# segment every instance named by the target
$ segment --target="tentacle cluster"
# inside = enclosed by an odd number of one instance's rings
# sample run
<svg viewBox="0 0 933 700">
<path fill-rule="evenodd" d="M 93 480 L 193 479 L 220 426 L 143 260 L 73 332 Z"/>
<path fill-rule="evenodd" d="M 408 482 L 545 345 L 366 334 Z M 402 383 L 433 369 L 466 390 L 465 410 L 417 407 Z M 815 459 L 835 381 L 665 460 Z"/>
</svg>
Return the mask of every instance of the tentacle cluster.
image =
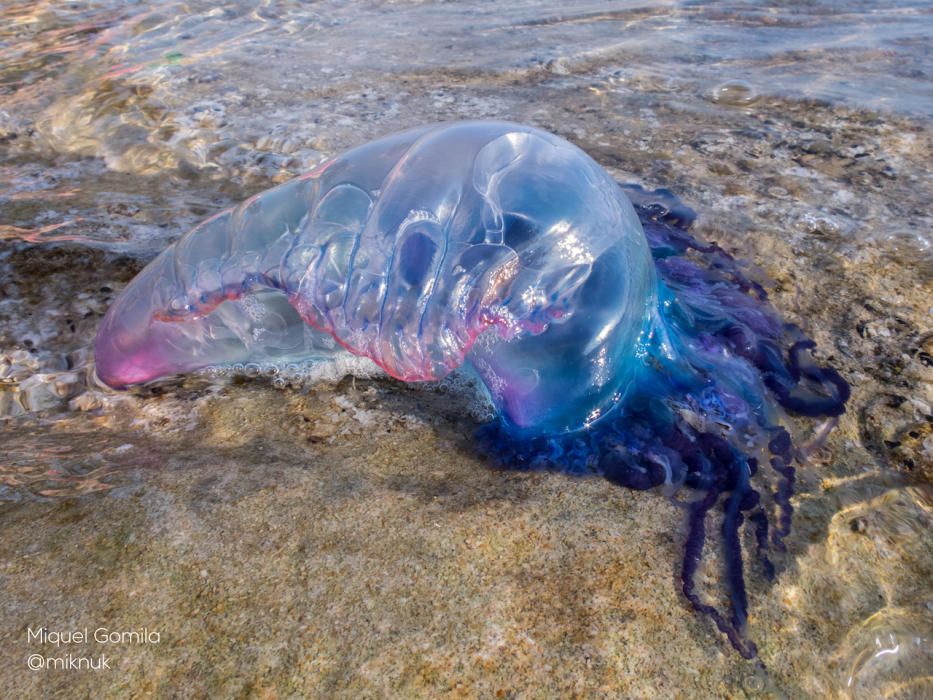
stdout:
<svg viewBox="0 0 933 700">
<path fill-rule="evenodd" d="M 740 533 L 746 520 L 752 526 L 763 575 L 772 580 L 775 571 L 768 551 L 782 551 L 791 526 L 795 450 L 783 411 L 808 416 L 836 416 L 843 412 L 850 392 L 847 384 L 834 369 L 817 365 L 806 352 L 815 345 L 795 325 L 783 323 L 768 302 L 765 290 L 745 274 L 738 263 L 718 246 L 701 243 L 688 232 L 696 215 L 666 191 L 647 192 L 637 187 L 626 187 L 645 230 L 662 286 L 660 324 L 647 346 L 646 367 L 612 411 L 583 431 L 528 440 L 500 420 L 481 428 L 478 435 L 482 449 L 504 466 L 514 468 L 552 468 L 579 474 L 596 473 L 620 485 L 640 490 L 661 487 L 673 492 L 683 486 L 699 495 L 686 504 L 688 525 L 681 576 L 684 595 L 696 611 L 709 616 L 743 656 L 753 658 L 757 650 L 746 631 L 748 608 Z M 725 573 L 732 609 L 728 615 L 702 600 L 694 584 L 707 536 L 707 517 L 719 503 L 723 509 L 722 534 Z M 774 526 L 753 480 L 762 462 L 768 465 L 776 482 L 768 495 L 777 512 Z"/>
</svg>

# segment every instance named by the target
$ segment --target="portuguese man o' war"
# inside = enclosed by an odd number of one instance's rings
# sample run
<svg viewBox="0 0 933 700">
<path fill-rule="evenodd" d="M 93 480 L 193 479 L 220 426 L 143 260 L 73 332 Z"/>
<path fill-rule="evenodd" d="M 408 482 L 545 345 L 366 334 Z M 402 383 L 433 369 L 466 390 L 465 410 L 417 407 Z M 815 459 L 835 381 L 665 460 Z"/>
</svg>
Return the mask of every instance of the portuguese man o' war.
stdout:
<svg viewBox="0 0 933 700">
<path fill-rule="evenodd" d="M 478 435 L 481 448 L 508 466 L 597 474 L 634 489 L 686 487 L 689 526 L 681 575 L 684 594 L 694 609 L 708 615 L 746 658 L 757 653 L 746 632 L 747 600 L 740 534 L 743 523 L 750 523 L 765 576 L 774 576 L 768 553 L 781 550 L 790 526 L 796 456 L 786 414 L 833 417 L 843 413 L 849 387 L 835 370 L 815 364 L 808 352 L 815 345 L 771 308 L 764 293 L 720 247 L 698 243 L 688 232 L 694 214 L 667 192 L 620 187 L 593 159 L 560 137 L 524 125 L 483 121 L 438 125 L 412 130 L 361 146 L 202 223 L 163 252 L 124 289 L 102 322 L 95 346 L 97 375 L 111 387 L 121 388 L 171 374 L 247 362 L 274 364 L 332 361 L 349 353 L 369 358 L 389 374 L 404 381 L 439 380 L 461 366 L 480 377 L 498 414 Z M 724 568 L 731 614 L 703 601 L 695 587 L 710 511 L 721 502 Z"/>
</svg>

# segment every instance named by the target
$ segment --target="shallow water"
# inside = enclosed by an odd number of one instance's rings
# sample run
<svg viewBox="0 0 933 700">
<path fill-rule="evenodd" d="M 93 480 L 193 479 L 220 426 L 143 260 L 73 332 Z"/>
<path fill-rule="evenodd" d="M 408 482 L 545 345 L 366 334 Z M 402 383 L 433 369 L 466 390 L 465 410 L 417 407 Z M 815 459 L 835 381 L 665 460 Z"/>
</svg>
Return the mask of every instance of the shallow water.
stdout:
<svg viewBox="0 0 933 700">
<path fill-rule="evenodd" d="M 930 140 L 933 15 L 928 3 L 652 3 L 494 3 L 216 3 L 34 2 L 0 7 L 0 431 L 5 449 L 0 461 L 0 652 L 3 686 L 36 697 L 56 690 L 120 696 L 124 691 L 220 696 L 234 694 L 459 696 L 656 695 L 691 686 L 699 696 L 925 697 L 933 691 L 931 488 L 933 469 L 933 366 Z M 484 411 L 462 382 L 412 388 L 378 378 L 322 385 L 301 379 L 196 377 L 117 394 L 96 383 L 89 345 L 109 301 L 148 259 L 199 220 L 355 144 L 415 124 L 468 117 L 530 122 L 578 143 L 620 180 L 672 189 L 699 212 L 698 231 L 756 266 L 779 310 L 806 328 L 854 387 L 851 408 L 802 472 L 788 554 L 776 584 L 752 583 L 752 629 L 765 667 L 745 664 L 679 596 L 673 577 L 685 533 L 680 514 L 661 497 L 552 474 L 505 474 L 491 470 L 472 453 L 469 437 Z M 160 627 L 165 643 L 119 647 L 115 673 L 29 672 L 27 626 L 84 626 Z M 719 561 L 711 551 L 706 595 L 716 596 Z"/>
</svg>

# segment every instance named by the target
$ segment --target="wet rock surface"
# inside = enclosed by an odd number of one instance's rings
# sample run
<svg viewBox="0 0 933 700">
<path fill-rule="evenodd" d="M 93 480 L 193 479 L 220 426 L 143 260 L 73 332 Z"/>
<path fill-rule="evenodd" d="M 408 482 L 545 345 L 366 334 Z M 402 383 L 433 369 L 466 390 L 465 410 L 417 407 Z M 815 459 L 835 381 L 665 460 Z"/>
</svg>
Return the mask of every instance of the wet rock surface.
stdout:
<svg viewBox="0 0 933 700">
<path fill-rule="evenodd" d="M 506 22 L 518 43 L 563 37 L 564 50 L 495 55 L 503 39 L 479 39 L 477 60 L 406 60 L 403 48 L 384 69 L 351 61 L 343 69 L 325 59 L 295 85 L 267 60 L 271 41 L 222 48 L 233 67 L 176 47 L 138 55 L 139 70 L 122 73 L 107 51 L 83 64 L 94 80 L 82 82 L 55 53 L 4 78 L 0 113 L 0 379 L 0 685 L 13 696 L 513 697 L 690 695 L 699 697 L 926 696 L 931 692 L 933 551 L 928 535 L 933 508 L 933 350 L 928 117 L 768 89 L 767 82 L 633 68 L 632 47 L 611 48 L 603 22 L 651 22 L 652 12 L 603 16 L 598 6 L 574 19 L 519 15 Z M 628 492 L 598 480 L 496 470 L 475 455 L 470 436 L 482 420 L 482 407 L 461 383 L 416 388 L 381 379 L 274 388 L 269 378 L 187 377 L 117 394 L 94 380 L 89 346 L 107 304 L 155 252 L 199 220 L 361 141 L 419 123 L 483 117 L 529 122 L 572 140 L 623 181 L 670 188 L 698 211 L 697 231 L 749 263 L 785 317 L 803 326 L 853 387 L 851 405 L 825 444 L 800 470 L 794 527 L 775 583 L 750 575 L 751 628 L 764 667 L 744 662 L 682 598 L 676 578 L 685 534 L 682 512 L 660 494 Z M 155 630 L 159 642 L 46 646 L 28 641 L 28 629 Z M 333 29 L 334 47 L 352 47 L 354 17 L 279 10 L 273 21 L 283 32 Z M 112 672 L 28 671 L 26 657 L 108 654 Z M 119 33 L 127 20 L 110 16 L 57 19 L 45 32 Z M 713 539 L 698 584 L 711 601 L 720 596 L 720 557 Z M 474 39 L 496 29 L 479 15 L 467 28 L 459 15 L 454 25 Z M 783 55 L 791 66 L 826 65 L 826 55 Z M 239 27 L 250 15 L 208 16 L 198 21 Z M 760 15 L 730 15 L 709 22 L 760 24 Z M 297 60 L 301 48 L 282 44 L 282 64 Z M 159 28 L 159 17 L 148 14 L 132 26 Z M 854 63 L 867 74 L 885 58 Z M 36 47 L 51 39 L 41 32 L 26 38 Z"/>
</svg>

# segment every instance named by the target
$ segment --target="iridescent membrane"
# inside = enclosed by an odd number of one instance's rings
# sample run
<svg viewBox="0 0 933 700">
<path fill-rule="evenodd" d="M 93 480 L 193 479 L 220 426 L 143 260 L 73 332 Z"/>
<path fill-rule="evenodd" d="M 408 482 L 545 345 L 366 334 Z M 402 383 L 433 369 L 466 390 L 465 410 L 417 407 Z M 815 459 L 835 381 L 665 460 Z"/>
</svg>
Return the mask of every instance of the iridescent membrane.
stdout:
<svg viewBox="0 0 933 700">
<path fill-rule="evenodd" d="M 708 614 L 743 656 L 753 657 L 756 649 L 746 634 L 747 605 L 740 539 L 742 523 L 752 524 L 765 575 L 774 576 L 767 550 L 781 547 L 790 527 L 795 453 L 784 412 L 831 417 L 843 412 L 849 388 L 834 370 L 816 365 L 807 352 L 814 346 L 797 327 L 781 322 L 763 292 L 722 249 L 696 241 L 687 231 L 695 216 L 668 192 L 619 187 L 597 163 L 567 141 L 531 127 L 499 122 L 468 122 L 425 127 L 369 143 L 202 223 L 155 259 L 121 294 L 101 324 L 95 348 L 98 376 L 115 388 L 205 367 L 345 363 L 348 355 L 366 357 L 403 381 L 439 380 L 460 366 L 480 377 L 499 416 L 478 435 L 482 448 L 505 465 L 597 474 L 636 489 L 686 486 L 698 495 L 686 504 L 690 521 L 682 574 L 684 594 L 696 610 Z M 722 532 L 731 614 L 702 601 L 694 587 L 709 511 L 721 502 L 724 509 Z M 751 480 L 762 465 L 774 478 L 757 477 L 769 497 L 763 500 Z"/>
</svg>

